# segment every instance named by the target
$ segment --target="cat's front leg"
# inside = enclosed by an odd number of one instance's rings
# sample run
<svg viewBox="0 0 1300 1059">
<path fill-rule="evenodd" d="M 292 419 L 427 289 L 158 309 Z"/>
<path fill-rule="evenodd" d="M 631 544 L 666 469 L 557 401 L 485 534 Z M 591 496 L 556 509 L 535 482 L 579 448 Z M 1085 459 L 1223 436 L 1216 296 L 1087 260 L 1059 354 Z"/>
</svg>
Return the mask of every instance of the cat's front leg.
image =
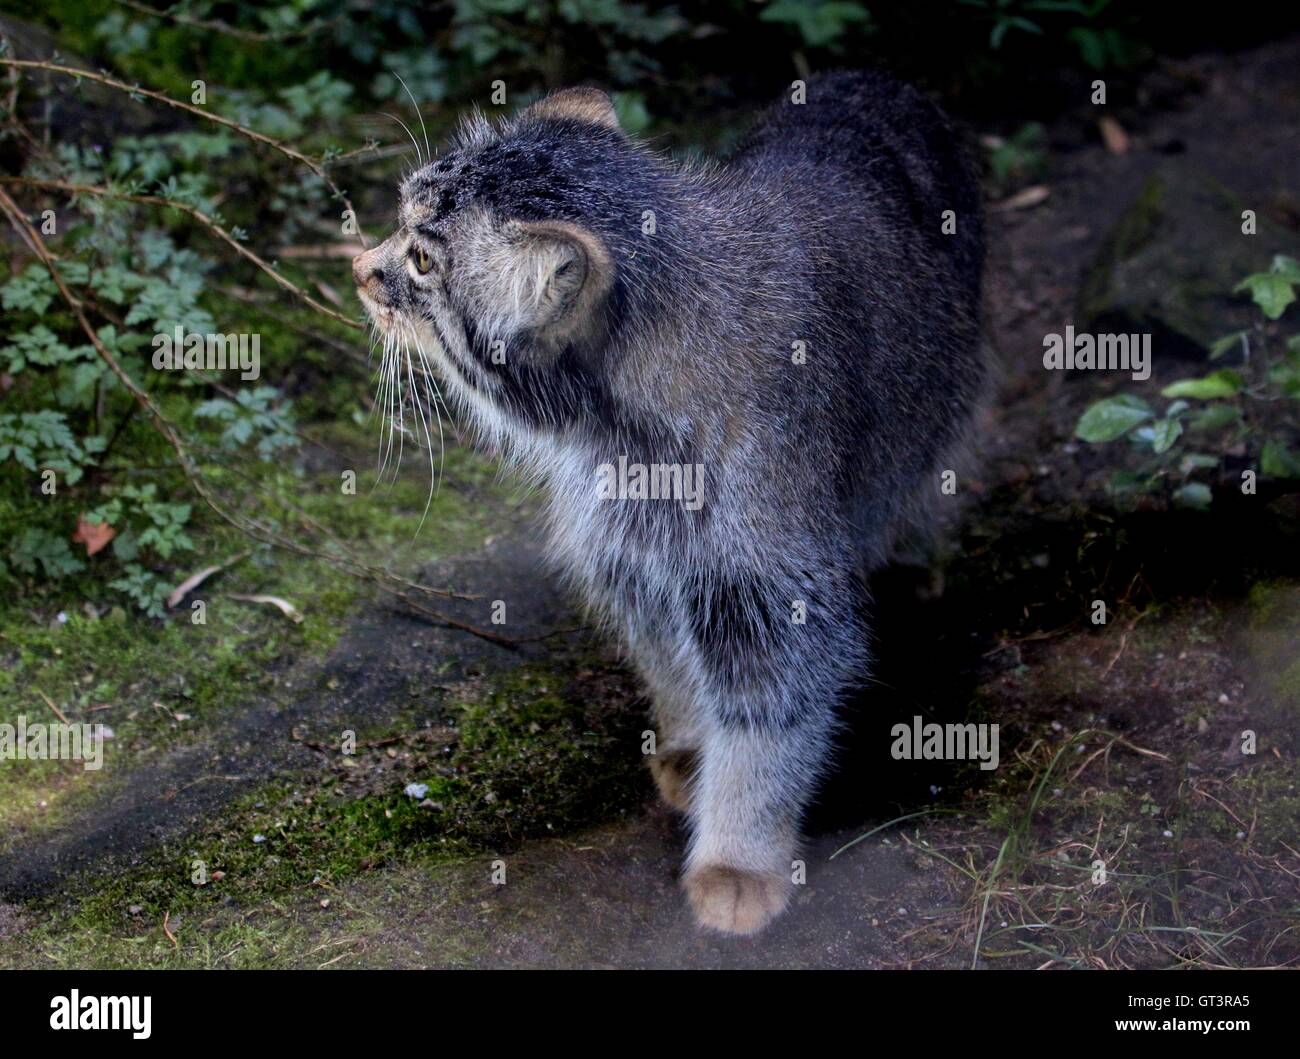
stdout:
<svg viewBox="0 0 1300 1059">
<path fill-rule="evenodd" d="M 699 748 L 705 735 L 698 703 L 686 684 L 674 671 L 666 653 L 643 651 L 638 666 L 651 699 L 651 714 L 656 736 L 653 751 L 645 759 L 661 799 L 672 809 L 684 813 L 689 811 L 700 757 Z"/>
<path fill-rule="evenodd" d="M 687 614 L 700 681 L 696 682 L 697 756 L 689 812 L 693 831 L 682 882 L 700 925 L 732 934 L 753 934 L 781 912 L 791 897 L 801 817 L 825 769 L 837 701 L 846 681 L 864 659 L 865 636 L 854 616 L 847 577 L 827 564 L 808 564 L 807 570 L 776 578 L 732 573 L 712 576 L 695 596 Z"/>
<path fill-rule="evenodd" d="M 793 891 L 793 875 L 800 820 L 827 746 L 826 721 L 815 717 L 789 727 L 725 717 L 713 723 L 700 748 L 690 810 L 693 833 L 682 881 L 696 919 L 702 926 L 727 933 L 750 934 L 761 929 L 784 909 Z"/>
</svg>

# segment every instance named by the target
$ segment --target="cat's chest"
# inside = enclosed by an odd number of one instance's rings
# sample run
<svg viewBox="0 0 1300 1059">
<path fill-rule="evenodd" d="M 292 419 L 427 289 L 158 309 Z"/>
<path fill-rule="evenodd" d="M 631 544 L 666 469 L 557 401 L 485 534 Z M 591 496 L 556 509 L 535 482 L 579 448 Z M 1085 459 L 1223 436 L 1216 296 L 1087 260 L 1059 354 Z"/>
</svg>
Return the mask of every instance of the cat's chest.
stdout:
<svg viewBox="0 0 1300 1059">
<path fill-rule="evenodd" d="M 633 596 L 642 604 L 671 595 L 671 584 L 680 579 L 682 564 L 701 542 L 683 540 L 681 512 L 672 510 L 673 502 L 629 496 L 610 489 L 610 467 L 618 459 L 583 447 L 552 444 L 549 449 L 536 453 L 537 467 L 545 494 L 549 552 L 553 560 L 582 587 L 594 603 L 619 609 Z"/>
</svg>

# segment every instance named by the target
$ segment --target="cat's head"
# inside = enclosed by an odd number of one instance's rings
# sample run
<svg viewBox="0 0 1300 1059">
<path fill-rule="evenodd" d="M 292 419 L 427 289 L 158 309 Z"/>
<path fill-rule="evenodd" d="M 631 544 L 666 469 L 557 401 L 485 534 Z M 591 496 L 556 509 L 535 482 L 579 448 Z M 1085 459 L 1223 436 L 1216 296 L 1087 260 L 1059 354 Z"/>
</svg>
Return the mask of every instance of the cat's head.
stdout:
<svg viewBox="0 0 1300 1059">
<path fill-rule="evenodd" d="M 555 426 L 586 403 L 604 400 L 602 359 L 615 318 L 622 233 L 636 232 L 636 195 L 627 192 L 644 154 L 622 134 L 610 98 L 594 89 L 568 89 L 545 98 L 509 121 L 494 126 L 479 115 L 467 122 L 441 156 L 413 172 L 401 185 L 397 230 L 388 240 L 354 259 L 353 273 L 364 307 L 398 357 L 426 358 L 470 409 L 489 415 L 508 414 L 531 426 Z"/>
</svg>

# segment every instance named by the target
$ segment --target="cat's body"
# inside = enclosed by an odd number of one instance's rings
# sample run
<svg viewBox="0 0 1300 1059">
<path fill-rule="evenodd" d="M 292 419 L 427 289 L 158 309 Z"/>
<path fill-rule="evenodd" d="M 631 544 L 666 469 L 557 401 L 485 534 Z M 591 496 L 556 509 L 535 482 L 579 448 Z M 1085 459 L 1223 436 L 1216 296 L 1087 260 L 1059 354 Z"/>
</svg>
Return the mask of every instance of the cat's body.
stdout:
<svg viewBox="0 0 1300 1059">
<path fill-rule="evenodd" d="M 409 326 L 481 433 L 535 473 L 545 489 L 552 553 L 592 608 L 619 633 L 651 693 L 659 739 L 651 767 L 666 798 L 691 816 L 693 835 L 683 882 L 703 924 L 743 934 L 762 927 L 788 900 L 799 819 L 827 758 L 838 698 L 867 665 L 867 633 L 858 604 L 864 575 L 884 560 L 899 522 L 923 495 L 938 497 L 941 462 L 968 426 L 983 374 L 977 323 L 981 250 L 978 187 L 942 114 L 920 94 L 878 74 L 836 74 L 809 82 L 806 103 L 778 103 L 726 167 L 677 166 L 623 137 L 606 98 L 588 89 L 556 94 L 499 129 L 474 122 L 442 162 L 419 169 L 403 186 L 403 229 L 353 266 L 368 307 L 382 326 Z M 699 500 L 612 498 L 599 487 L 614 467 L 637 466 L 699 473 Z M 948 209 L 957 231 L 942 233 Z"/>
</svg>

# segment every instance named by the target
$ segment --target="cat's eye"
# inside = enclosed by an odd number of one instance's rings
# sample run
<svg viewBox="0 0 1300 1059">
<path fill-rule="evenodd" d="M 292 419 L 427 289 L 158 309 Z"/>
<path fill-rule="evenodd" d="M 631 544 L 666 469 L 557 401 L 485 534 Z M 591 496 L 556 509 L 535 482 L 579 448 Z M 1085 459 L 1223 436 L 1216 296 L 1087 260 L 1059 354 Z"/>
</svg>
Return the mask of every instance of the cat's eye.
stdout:
<svg viewBox="0 0 1300 1059">
<path fill-rule="evenodd" d="M 430 254 L 421 247 L 414 247 L 411 256 L 417 272 L 422 275 L 427 274 L 431 269 L 433 264 L 433 260 Z"/>
</svg>

